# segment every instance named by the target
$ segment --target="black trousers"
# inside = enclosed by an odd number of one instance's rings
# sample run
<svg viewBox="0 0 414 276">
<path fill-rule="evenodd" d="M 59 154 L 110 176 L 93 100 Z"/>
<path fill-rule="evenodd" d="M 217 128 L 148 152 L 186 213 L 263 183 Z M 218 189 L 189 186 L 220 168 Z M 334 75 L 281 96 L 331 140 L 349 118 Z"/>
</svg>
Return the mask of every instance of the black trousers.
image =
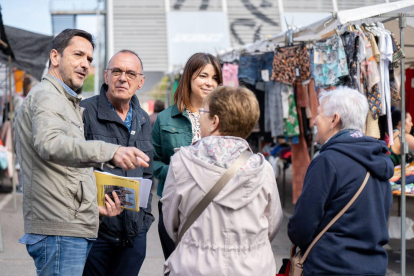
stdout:
<svg viewBox="0 0 414 276">
<path fill-rule="evenodd" d="M 175 244 L 174 242 L 169 236 L 165 228 L 165 226 L 163 221 L 162 204 L 160 200 L 158 203 L 159 216 L 158 229 L 158 230 L 163 252 L 166 261 L 170 255 L 171 255 L 175 248 Z"/>
<path fill-rule="evenodd" d="M 127 247 L 117 246 L 107 242 L 99 237 L 93 244 L 92 248 L 88 256 L 83 273 L 83 276 L 115 276 L 119 275 L 126 276 L 137 276 L 144 261 L 146 254 L 146 247 L 147 229 L 144 225 L 137 237 L 132 240 L 134 247 Z"/>
</svg>

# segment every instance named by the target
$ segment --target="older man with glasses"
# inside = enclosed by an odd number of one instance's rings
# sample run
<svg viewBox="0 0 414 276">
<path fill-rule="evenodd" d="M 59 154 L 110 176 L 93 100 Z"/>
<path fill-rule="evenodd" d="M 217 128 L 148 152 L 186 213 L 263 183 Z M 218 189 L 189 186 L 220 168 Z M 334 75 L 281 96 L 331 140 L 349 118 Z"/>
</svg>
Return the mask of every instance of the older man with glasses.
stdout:
<svg viewBox="0 0 414 276">
<path fill-rule="evenodd" d="M 107 172 L 126 177 L 135 177 L 152 178 L 152 170 L 153 152 L 151 138 L 151 123 L 148 115 L 141 107 L 138 99 L 135 94 L 137 90 L 141 89 L 145 81 L 145 77 L 141 60 L 135 52 L 128 50 L 122 50 L 114 55 L 109 62 L 105 74 L 105 82 L 101 88 L 100 95 L 92 97 L 81 102 L 81 106 L 85 108 L 83 119 L 85 126 L 84 131 L 87 140 L 100 140 L 119 145 L 135 147 L 147 154 L 150 159 L 148 168 L 136 167 L 132 164 L 125 164 L 130 168 L 129 172 L 121 168 L 104 168 Z M 93 245 L 86 263 L 83 275 L 138 275 L 146 254 L 146 238 L 147 232 L 154 218 L 151 214 L 151 195 L 146 209 L 140 208 L 139 212 L 124 210 L 121 215 L 104 220 L 100 226 L 97 240 Z"/>
</svg>

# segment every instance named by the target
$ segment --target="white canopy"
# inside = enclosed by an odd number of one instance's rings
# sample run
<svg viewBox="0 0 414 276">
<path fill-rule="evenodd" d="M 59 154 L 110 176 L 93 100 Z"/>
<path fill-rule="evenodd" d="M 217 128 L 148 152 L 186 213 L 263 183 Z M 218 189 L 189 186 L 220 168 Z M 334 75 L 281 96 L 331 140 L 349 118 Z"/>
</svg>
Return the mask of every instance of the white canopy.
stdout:
<svg viewBox="0 0 414 276">
<path fill-rule="evenodd" d="M 399 1 L 354 9 L 337 12 L 336 16 L 329 16 L 310 25 L 302 28 L 297 32 L 294 33 L 294 41 L 305 41 L 320 40 L 324 34 L 328 33 L 341 25 L 346 26 L 347 24 L 382 21 L 386 19 L 385 17 L 395 15 L 399 13 L 407 13 L 414 12 L 414 1 L 410 0 L 411 1 Z M 412 44 L 407 42 L 406 44 Z M 406 38 L 409 38 L 407 35 Z"/>
<path fill-rule="evenodd" d="M 321 39 L 323 35 L 328 33 L 340 26 L 356 23 L 368 23 L 380 21 L 384 21 L 388 15 L 390 17 L 399 13 L 414 13 L 414 0 L 407 0 L 370 6 L 349 10 L 341 11 L 300 29 L 294 32 L 293 37 L 293 41 L 316 41 Z M 275 45 L 285 43 L 287 32 L 283 32 L 262 41 L 257 41 L 253 43 L 218 53 L 218 55 L 222 57 L 235 51 L 239 52 L 246 51 L 252 53 L 257 50 L 261 52 L 266 51 L 272 51 Z M 414 19 L 408 18 L 405 39 L 405 45 L 414 45 Z M 385 24 L 386 28 L 395 33 L 397 38 L 399 37 L 399 28 L 398 21 L 394 20 Z M 405 48 L 407 62 L 414 59 L 414 48 Z M 376 17 L 380 15 L 382 17 Z"/>
</svg>

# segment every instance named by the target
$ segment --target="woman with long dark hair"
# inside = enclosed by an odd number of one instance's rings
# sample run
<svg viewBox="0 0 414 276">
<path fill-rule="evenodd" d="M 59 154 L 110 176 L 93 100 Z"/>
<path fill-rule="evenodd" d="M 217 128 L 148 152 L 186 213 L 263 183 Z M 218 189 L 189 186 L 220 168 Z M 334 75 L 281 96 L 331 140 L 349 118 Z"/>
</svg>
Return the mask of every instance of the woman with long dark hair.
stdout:
<svg viewBox="0 0 414 276">
<path fill-rule="evenodd" d="M 168 108 L 159 114 L 154 124 L 152 135 L 154 151 L 154 175 L 159 181 L 157 195 L 161 198 L 170 162 L 170 158 L 174 153 L 174 149 L 183 146 L 188 146 L 200 139 L 200 125 L 199 121 L 200 117 L 199 110 L 202 106 L 202 102 L 205 96 L 212 92 L 218 85 L 222 83 L 222 74 L 220 64 L 217 58 L 210 54 L 202 53 L 195 53 L 187 62 L 178 86 L 174 95 L 174 105 Z M 168 235 L 163 223 L 162 205 L 160 201 L 158 205 L 159 213 L 159 221 L 158 228 L 162 247 L 165 259 L 167 259 L 174 249 L 175 245 Z"/>
</svg>

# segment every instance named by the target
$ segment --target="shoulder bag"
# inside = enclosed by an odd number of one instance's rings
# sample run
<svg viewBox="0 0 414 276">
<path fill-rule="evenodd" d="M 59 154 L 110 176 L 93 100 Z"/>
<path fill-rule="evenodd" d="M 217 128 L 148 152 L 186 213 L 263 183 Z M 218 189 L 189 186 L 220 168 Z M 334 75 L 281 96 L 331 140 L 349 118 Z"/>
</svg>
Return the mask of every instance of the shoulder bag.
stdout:
<svg viewBox="0 0 414 276">
<path fill-rule="evenodd" d="M 191 226 L 208 206 L 224 187 L 233 177 L 241 167 L 245 164 L 252 154 L 250 151 L 246 150 L 246 151 L 242 152 L 240 156 L 220 178 L 217 182 L 202 199 L 193 210 L 188 217 L 179 233 L 176 245 L 177 246 L 181 240 L 184 234 Z"/>
<path fill-rule="evenodd" d="M 290 276 L 299 276 L 303 275 L 303 265 L 312 248 L 316 243 L 329 228 L 342 216 L 358 197 L 364 188 L 370 176 L 368 171 L 365 178 L 360 188 L 346 206 L 333 218 L 330 222 L 318 235 L 312 242 L 302 257 L 302 251 L 298 251 L 291 259 L 290 270 Z"/>
</svg>

